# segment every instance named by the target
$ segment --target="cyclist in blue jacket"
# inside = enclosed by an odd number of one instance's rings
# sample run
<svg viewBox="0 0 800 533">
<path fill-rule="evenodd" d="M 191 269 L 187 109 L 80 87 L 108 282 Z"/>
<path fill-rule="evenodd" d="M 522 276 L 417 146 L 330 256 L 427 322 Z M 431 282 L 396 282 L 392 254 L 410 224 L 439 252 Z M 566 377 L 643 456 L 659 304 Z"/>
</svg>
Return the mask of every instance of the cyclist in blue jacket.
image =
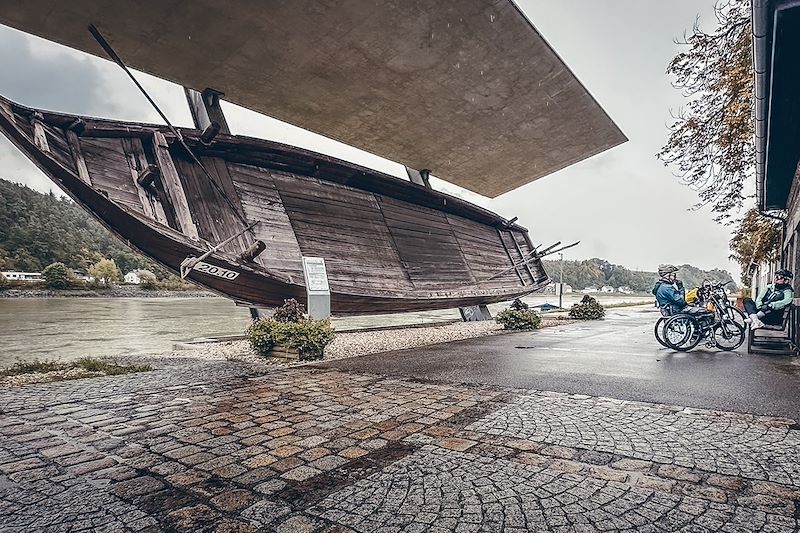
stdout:
<svg viewBox="0 0 800 533">
<path fill-rule="evenodd" d="M 687 304 L 685 298 L 683 283 L 677 279 L 677 274 L 678 268 L 670 264 L 659 265 L 658 273 L 660 278 L 656 283 L 652 291 L 663 314 L 668 315 L 674 314 L 680 312 L 686 308 Z"/>
</svg>

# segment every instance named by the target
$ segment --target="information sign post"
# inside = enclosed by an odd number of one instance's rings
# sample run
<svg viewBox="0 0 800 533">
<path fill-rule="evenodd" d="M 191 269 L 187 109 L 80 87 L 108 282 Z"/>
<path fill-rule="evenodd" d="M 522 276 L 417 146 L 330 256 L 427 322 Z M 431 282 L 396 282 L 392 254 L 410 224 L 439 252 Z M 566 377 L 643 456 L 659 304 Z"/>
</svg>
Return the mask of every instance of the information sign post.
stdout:
<svg viewBox="0 0 800 533">
<path fill-rule="evenodd" d="M 312 257 L 304 257 L 302 258 L 307 295 L 307 309 L 309 317 L 313 319 L 318 320 L 329 318 L 331 314 L 330 305 L 330 290 L 325 265 L 324 258 Z"/>
</svg>

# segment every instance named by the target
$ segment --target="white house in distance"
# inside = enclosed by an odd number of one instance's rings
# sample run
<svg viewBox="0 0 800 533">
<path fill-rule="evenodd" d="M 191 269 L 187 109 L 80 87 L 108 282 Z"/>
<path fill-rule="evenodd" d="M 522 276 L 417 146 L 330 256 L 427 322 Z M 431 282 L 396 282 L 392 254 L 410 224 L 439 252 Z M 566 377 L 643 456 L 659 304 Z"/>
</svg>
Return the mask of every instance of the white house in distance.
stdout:
<svg viewBox="0 0 800 533">
<path fill-rule="evenodd" d="M 543 292 L 552 294 L 556 292 L 556 288 L 557 282 L 551 281 L 545 288 Z M 573 287 L 566 283 L 562 283 L 562 293 L 573 293 Z"/>
<path fill-rule="evenodd" d="M 141 281 L 137 271 L 131 271 L 127 273 L 126 273 L 124 277 L 124 283 L 131 284 L 137 284 L 137 285 L 141 283 Z"/>
<path fill-rule="evenodd" d="M 37 282 L 44 281 L 40 272 L 29 272 L 7 271 L 0 272 L 7 280 L 12 281 Z"/>
<path fill-rule="evenodd" d="M 131 284 L 139 284 L 143 281 L 141 280 L 143 274 L 153 274 L 148 270 L 137 269 L 129 272 L 124 276 L 124 283 Z"/>
<path fill-rule="evenodd" d="M 600 292 L 605 293 L 613 293 L 614 291 L 614 287 L 606 285 L 601 287 Z"/>
<path fill-rule="evenodd" d="M 76 278 L 80 280 L 85 282 L 89 282 L 94 281 L 93 277 L 89 276 L 85 273 L 80 271 L 74 271 L 74 274 Z"/>
</svg>

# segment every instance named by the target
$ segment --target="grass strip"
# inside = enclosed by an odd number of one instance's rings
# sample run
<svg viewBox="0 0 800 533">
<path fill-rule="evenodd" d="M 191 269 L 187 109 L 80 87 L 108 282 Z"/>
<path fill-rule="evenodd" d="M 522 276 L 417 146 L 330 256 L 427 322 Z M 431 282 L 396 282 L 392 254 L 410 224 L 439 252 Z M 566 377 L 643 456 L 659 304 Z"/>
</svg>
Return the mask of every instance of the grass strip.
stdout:
<svg viewBox="0 0 800 533">
<path fill-rule="evenodd" d="M 151 365 L 121 365 L 114 362 L 90 357 L 86 357 L 78 360 L 70 362 L 40 361 L 18 362 L 10 367 L 0 370 L 0 377 L 4 377 L 38 373 L 44 374 L 75 369 L 80 369 L 90 372 L 97 372 L 107 375 L 118 375 L 152 370 Z"/>
</svg>

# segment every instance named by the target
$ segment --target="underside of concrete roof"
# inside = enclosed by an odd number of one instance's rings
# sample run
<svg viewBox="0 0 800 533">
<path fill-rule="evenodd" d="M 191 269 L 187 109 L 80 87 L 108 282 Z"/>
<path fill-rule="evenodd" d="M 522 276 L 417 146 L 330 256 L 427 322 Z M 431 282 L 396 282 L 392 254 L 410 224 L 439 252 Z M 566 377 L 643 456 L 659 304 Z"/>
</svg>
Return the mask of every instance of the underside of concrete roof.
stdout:
<svg viewBox="0 0 800 533">
<path fill-rule="evenodd" d="M 467 0 L 456 2 L 381 2 L 370 0 L 263 2 L 195 0 L 125 1 L 1 0 L 0 23 L 98 56 L 104 54 L 87 30 L 87 24 L 95 24 L 129 66 L 194 89 L 214 88 L 225 93 L 226 100 L 418 169 L 430 169 L 435 176 L 492 198 L 627 141 L 625 136 L 514 3 L 508 0 Z"/>
</svg>

